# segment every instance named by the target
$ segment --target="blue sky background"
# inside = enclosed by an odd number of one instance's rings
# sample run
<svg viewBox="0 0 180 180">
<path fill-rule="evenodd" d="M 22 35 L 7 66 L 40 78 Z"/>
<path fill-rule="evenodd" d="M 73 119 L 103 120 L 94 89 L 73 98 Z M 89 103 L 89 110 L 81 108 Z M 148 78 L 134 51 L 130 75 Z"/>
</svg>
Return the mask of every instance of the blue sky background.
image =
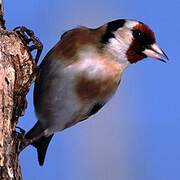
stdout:
<svg viewBox="0 0 180 180">
<path fill-rule="evenodd" d="M 121 18 L 128 18 L 140 20 L 150 25 L 155 32 L 159 43 L 171 60 L 166 64 L 150 59 L 144 61 L 134 65 L 130 66 L 124 74 L 122 82 L 116 94 L 110 102 L 97 114 L 88 120 L 71 128 L 57 134 L 51 143 L 48 151 L 44 167 L 39 167 L 37 160 L 35 148 L 29 147 L 22 152 L 20 156 L 22 171 L 25 180 L 47 180 L 51 179 L 56 180 L 158 180 L 180 180 L 180 121 L 180 85 L 179 81 L 180 69 L 180 55 L 179 51 L 180 33 L 179 13 L 180 3 L 178 0 L 171 1 L 155 0 L 148 1 L 140 0 L 133 1 L 127 0 L 93 0 L 89 1 L 79 0 L 74 1 L 72 0 L 32 0 L 26 1 L 22 0 L 10 1 L 5 1 L 5 11 L 6 25 L 10 30 L 15 27 L 20 25 L 24 25 L 32 29 L 44 44 L 44 48 L 41 60 L 49 49 L 56 43 L 63 32 L 78 25 L 85 25 L 91 27 L 99 26 L 111 20 Z M 36 120 L 33 107 L 32 90 L 28 95 L 28 108 L 24 117 L 20 119 L 19 125 L 28 130 L 32 127 Z"/>
</svg>

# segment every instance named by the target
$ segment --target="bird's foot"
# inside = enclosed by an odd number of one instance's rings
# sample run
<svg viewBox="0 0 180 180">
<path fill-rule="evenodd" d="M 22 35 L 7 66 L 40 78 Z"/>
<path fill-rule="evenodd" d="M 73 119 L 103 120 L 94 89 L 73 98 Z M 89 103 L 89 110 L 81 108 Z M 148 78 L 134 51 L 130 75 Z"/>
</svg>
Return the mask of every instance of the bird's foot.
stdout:
<svg viewBox="0 0 180 180">
<path fill-rule="evenodd" d="M 17 129 L 20 131 L 16 131 L 16 136 L 18 140 L 19 144 L 18 142 L 18 153 L 19 153 L 29 145 L 33 142 L 32 141 L 28 139 L 25 138 L 25 134 L 26 134 L 25 130 L 20 127 L 16 126 L 16 130 Z"/>
<path fill-rule="evenodd" d="M 16 137 L 18 142 L 17 146 L 17 150 L 19 154 L 21 151 L 22 144 L 26 143 L 25 142 L 25 130 L 20 127 L 16 126 L 16 129 L 18 129 L 18 131 L 15 131 Z"/>
<path fill-rule="evenodd" d="M 30 51 L 37 50 L 36 54 L 34 59 L 35 59 L 36 64 L 37 64 L 41 54 L 43 48 L 43 44 L 41 42 L 35 35 L 33 31 L 23 26 L 18 26 L 20 27 L 16 27 L 13 31 L 15 31 L 20 37 L 29 48 Z"/>
</svg>

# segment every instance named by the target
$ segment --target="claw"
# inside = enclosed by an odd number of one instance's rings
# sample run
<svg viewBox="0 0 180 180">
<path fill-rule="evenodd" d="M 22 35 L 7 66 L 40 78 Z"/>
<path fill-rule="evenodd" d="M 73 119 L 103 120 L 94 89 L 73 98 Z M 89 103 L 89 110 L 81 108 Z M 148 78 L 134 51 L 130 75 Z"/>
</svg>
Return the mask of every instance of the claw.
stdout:
<svg viewBox="0 0 180 180">
<path fill-rule="evenodd" d="M 12 31 L 15 31 L 20 37 L 28 47 L 29 47 L 30 51 L 37 50 L 36 54 L 34 59 L 35 59 L 36 64 L 37 64 L 41 54 L 43 48 L 43 44 L 41 42 L 35 35 L 33 31 L 23 26 L 19 26 L 21 27 L 17 27 Z M 32 45 L 29 44 L 33 43 L 32 44 Z"/>
<path fill-rule="evenodd" d="M 19 131 L 18 133 L 17 131 L 15 132 L 19 143 L 17 145 L 17 152 L 19 153 L 26 147 L 31 144 L 31 140 L 26 139 L 25 136 L 25 132 L 26 134 L 25 130 L 20 127 L 16 126 L 16 129 L 20 130 Z"/>
<path fill-rule="evenodd" d="M 20 153 L 21 147 L 23 143 L 24 145 L 25 139 L 25 130 L 20 127 L 16 126 L 16 130 L 17 129 L 20 131 L 16 131 L 14 132 L 18 141 L 17 146 L 17 152 Z"/>
<path fill-rule="evenodd" d="M 25 131 L 25 130 L 18 126 L 16 126 L 16 130 L 17 129 L 20 131 L 16 133 L 18 133 L 24 136 L 26 132 Z"/>
</svg>

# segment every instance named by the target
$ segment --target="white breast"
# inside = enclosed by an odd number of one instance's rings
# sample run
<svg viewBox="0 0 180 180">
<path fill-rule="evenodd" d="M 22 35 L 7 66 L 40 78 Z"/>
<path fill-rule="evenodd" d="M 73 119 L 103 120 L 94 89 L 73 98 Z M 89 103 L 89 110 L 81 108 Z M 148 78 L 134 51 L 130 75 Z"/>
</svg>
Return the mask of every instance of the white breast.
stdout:
<svg viewBox="0 0 180 180">
<path fill-rule="evenodd" d="M 48 127 L 48 132 L 50 133 L 61 130 L 69 123 L 81 117 L 88 112 L 95 102 L 94 101 L 84 104 L 80 102 L 74 91 L 76 77 L 85 71 L 89 78 L 95 79 L 99 77 L 107 76 L 109 72 L 104 63 L 99 60 L 99 57 L 96 52 L 92 49 L 87 49 L 86 51 L 82 51 L 79 56 L 80 58 L 77 63 L 74 63 L 67 66 L 62 65 L 61 60 L 51 60 L 51 64 L 48 68 L 48 73 L 44 73 L 45 82 L 44 89 L 45 93 L 41 93 L 38 100 L 38 105 L 36 109 L 36 112 L 40 122 L 45 126 L 43 127 Z M 127 64 L 121 64 L 117 63 L 116 66 L 119 72 L 120 77 L 122 73 L 127 66 Z"/>
</svg>

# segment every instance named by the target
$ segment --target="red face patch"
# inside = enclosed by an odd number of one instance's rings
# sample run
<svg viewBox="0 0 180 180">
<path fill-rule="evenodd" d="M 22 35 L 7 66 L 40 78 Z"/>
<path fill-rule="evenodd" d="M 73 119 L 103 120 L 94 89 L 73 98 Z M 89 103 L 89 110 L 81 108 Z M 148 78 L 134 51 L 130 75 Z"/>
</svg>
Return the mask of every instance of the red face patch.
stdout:
<svg viewBox="0 0 180 180">
<path fill-rule="evenodd" d="M 150 46 L 151 45 L 155 43 L 155 36 L 153 31 L 146 25 L 142 23 L 139 23 L 139 24 L 134 27 L 133 27 L 132 31 L 133 39 L 132 43 L 129 48 L 126 54 L 128 59 L 130 63 L 135 63 L 140 60 L 144 59 L 146 56 L 143 52 L 144 50 L 149 48 Z"/>
<path fill-rule="evenodd" d="M 137 30 L 138 30 L 143 33 L 145 34 L 143 35 L 145 35 L 153 42 L 155 42 L 155 36 L 153 31 L 146 25 L 142 23 L 140 23 L 137 25 L 132 29 Z"/>
</svg>

